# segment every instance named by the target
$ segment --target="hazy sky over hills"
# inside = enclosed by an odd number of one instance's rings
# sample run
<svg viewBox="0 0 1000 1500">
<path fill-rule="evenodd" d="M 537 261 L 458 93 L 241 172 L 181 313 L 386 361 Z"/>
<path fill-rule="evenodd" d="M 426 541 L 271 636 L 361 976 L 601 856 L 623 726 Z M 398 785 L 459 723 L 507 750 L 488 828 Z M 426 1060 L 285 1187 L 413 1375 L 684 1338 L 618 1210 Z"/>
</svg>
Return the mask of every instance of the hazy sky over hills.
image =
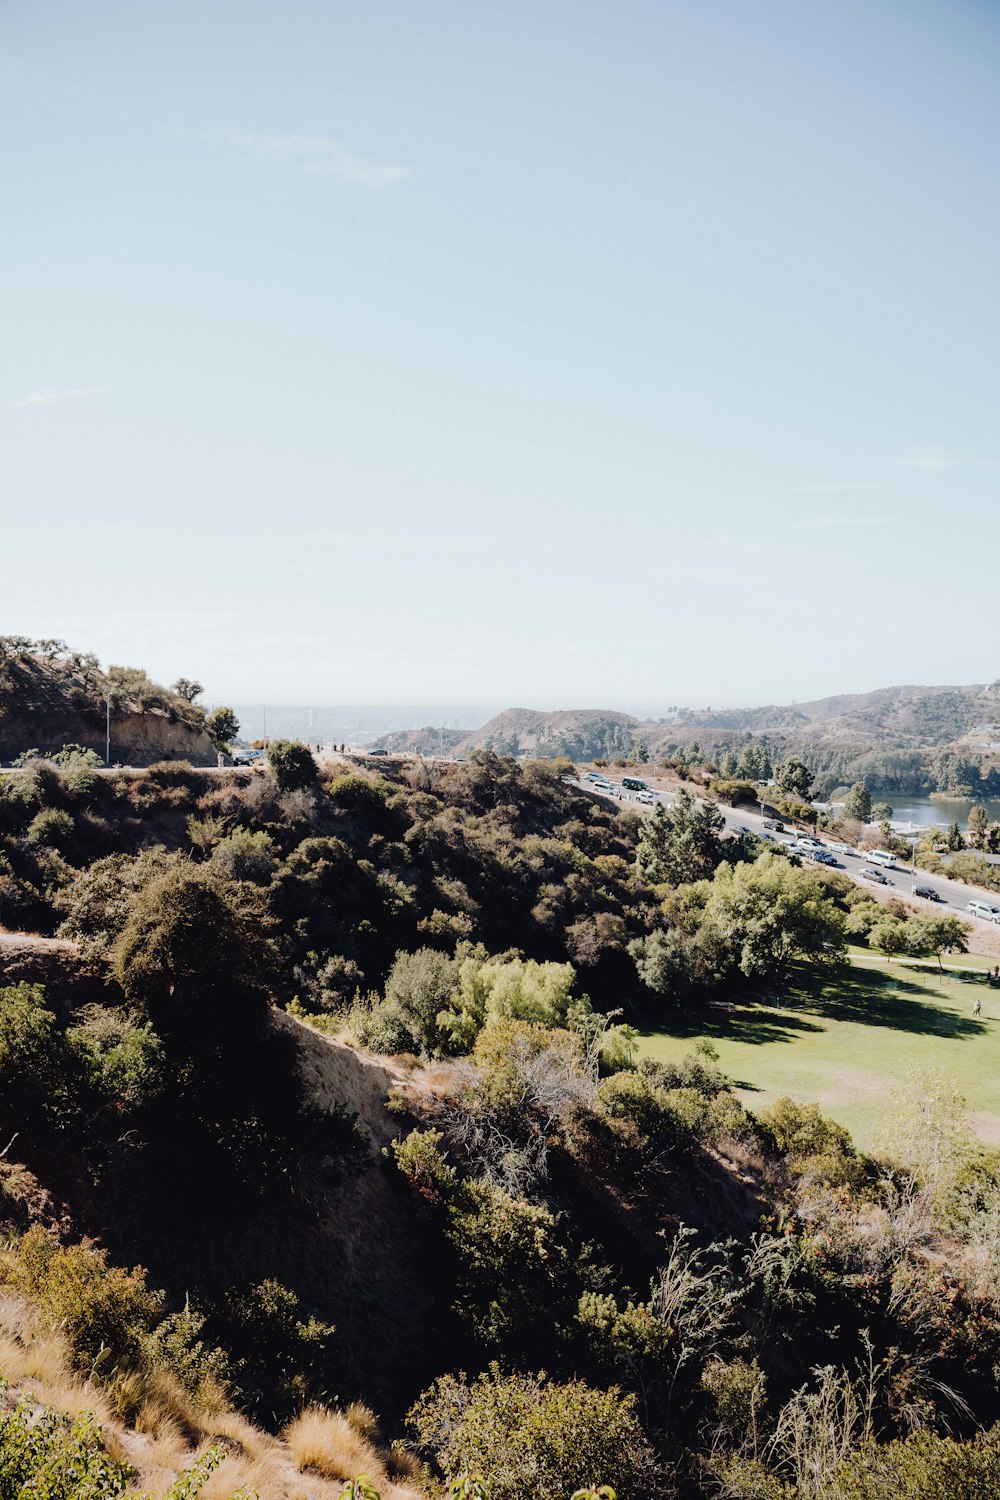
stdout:
<svg viewBox="0 0 1000 1500">
<path fill-rule="evenodd" d="M 0 11 L 3 314 L 0 332 L 0 489 L 4 516 L 0 629 L 65 637 L 109 660 L 199 676 L 214 699 L 648 704 L 782 701 L 895 682 L 991 681 L 998 673 L 1000 302 L 1000 5 L 814 0 L 419 1 L 407 0 L 6 0 Z"/>
</svg>

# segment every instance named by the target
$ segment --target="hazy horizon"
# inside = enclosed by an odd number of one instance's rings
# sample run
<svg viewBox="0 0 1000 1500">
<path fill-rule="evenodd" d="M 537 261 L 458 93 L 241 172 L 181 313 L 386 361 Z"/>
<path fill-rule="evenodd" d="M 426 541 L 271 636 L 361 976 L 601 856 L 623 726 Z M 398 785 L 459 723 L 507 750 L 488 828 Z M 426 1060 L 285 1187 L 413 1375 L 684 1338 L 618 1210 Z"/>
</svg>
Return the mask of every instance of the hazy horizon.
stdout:
<svg viewBox="0 0 1000 1500">
<path fill-rule="evenodd" d="M 0 487 L 5 515 L 3 629 L 66 640 L 164 680 L 195 675 L 211 701 L 571 705 L 787 703 L 900 683 L 967 683 L 996 677 L 992 561 L 1000 543 L 996 409 L 1000 381 L 999 8 L 973 0 L 824 4 L 817 0 L 621 7 L 602 0 L 469 8 L 456 0 L 290 1 L 7 2 L 0 17 L 0 120 L 3 124 L 5 323 L 0 365 Z"/>
</svg>

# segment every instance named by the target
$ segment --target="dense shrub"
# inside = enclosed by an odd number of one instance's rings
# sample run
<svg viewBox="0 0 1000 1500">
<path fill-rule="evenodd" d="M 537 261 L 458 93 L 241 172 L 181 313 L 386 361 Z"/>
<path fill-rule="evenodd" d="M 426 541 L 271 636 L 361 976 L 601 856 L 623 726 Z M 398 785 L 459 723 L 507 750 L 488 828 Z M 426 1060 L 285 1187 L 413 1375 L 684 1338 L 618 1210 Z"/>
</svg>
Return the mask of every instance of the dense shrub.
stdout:
<svg viewBox="0 0 1000 1500">
<path fill-rule="evenodd" d="M 21 1130 L 63 1126 L 68 1123 L 79 1104 L 81 1073 L 53 1012 L 46 1006 L 42 987 L 22 982 L 0 990 L 0 1117 L 6 1130 Z"/>
<path fill-rule="evenodd" d="M 312 790 L 318 786 L 318 769 L 312 754 L 304 744 L 286 739 L 277 739 L 270 742 L 267 749 L 267 758 L 270 774 L 279 792 L 293 792 L 299 790 Z"/>
<path fill-rule="evenodd" d="M 39 1226 L 28 1231 L 6 1257 L 2 1270 L 12 1286 L 28 1295 L 50 1323 L 66 1335 L 76 1367 L 87 1370 L 99 1362 L 109 1368 L 120 1365 L 137 1367 L 144 1362 L 144 1342 L 162 1315 L 162 1296 L 148 1288 L 143 1268 L 127 1271 L 109 1263 L 107 1252 L 91 1244 L 63 1246 Z"/>
<path fill-rule="evenodd" d="M 258 913 L 238 905 L 227 886 L 203 868 L 168 871 L 137 894 L 115 947 L 115 974 L 129 1002 L 145 1013 L 166 1045 L 204 1053 L 224 1035 L 233 1046 L 250 1044 L 261 1029 L 267 1013 L 266 982 L 273 969 L 273 956 Z"/>
<path fill-rule="evenodd" d="M 446 1473 L 475 1473 L 484 1477 L 492 1500 L 522 1500 L 527 1493 L 535 1500 L 565 1500 L 575 1489 L 610 1483 L 620 1500 L 654 1500 L 672 1493 L 636 1418 L 633 1399 L 615 1390 L 595 1390 L 579 1380 L 559 1385 L 540 1376 L 502 1375 L 495 1367 L 471 1382 L 448 1375 L 433 1383 L 411 1410 L 409 1420 L 421 1445 Z"/>
<path fill-rule="evenodd" d="M 57 895 L 56 906 L 64 918 L 57 935 L 79 942 L 87 955 L 108 952 L 123 929 L 139 894 L 168 871 L 180 868 L 185 862 L 179 854 L 169 852 L 161 846 L 154 846 L 135 855 L 117 853 L 98 859 L 74 875 Z"/>
<path fill-rule="evenodd" d="M 276 846 L 267 832 L 259 831 L 238 830 L 216 842 L 211 858 L 234 879 L 250 881 L 261 884 L 268 883 L 278 862 Z"/>
<path fill-rule="evenodd" d="M 44 808 L 35 815 L 28 827 L 27 836 L 29 842 L 43 844 L 64 851 L 72 845 L 76 825 L 72 816 L 63 809 L 53 808 Z"/>
<path fill-rule="evenodd" d="M 94 1005 L 78 1013 L 73 1026 L 67 1033 L 67 1041 L 80 1057 L 88 1083 L 99 1098 L 112 1104 L 122 1112 L 138 1109 L 158 1096 L 166 1086 L 166 1072 L 163 1046 L 151 1026 L 125 1011 Z"/>
<path fill-rule="evenodd" d="M 835 1477 L 837 1500 L 995 1500 L 1000 1493 L 1000 1431 L 993 1429 L 990 1433 L 980 1434 L 970 1441 L 959 1442 L 924 1432 L 916 1433 L 907 1439 L 882 1445 L 868 1444 L 852 1457 Z"/>
</svg>

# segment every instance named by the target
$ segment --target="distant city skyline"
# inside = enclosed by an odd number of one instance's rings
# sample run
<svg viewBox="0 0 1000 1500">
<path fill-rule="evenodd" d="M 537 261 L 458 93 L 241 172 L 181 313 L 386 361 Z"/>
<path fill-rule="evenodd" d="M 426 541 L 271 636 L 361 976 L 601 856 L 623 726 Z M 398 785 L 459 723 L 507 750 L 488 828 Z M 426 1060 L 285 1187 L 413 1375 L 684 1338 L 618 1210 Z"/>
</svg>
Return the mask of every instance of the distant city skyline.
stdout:
<svg viewBox="0 0 1000 1500">
<path fill-rule="evenodd" d="M 455 0 L 287 0 L 143 0 L 8 0 L 0 12 L 4 321 L 0 353 L 0 497 L 4 512 L 2 630 L 63 638 L 164 680 L 196 675 L 211 701 L 487 703 L 533 707 L 782 703 L 892 684 L 992 681 L 998 608 L 993 562 L 1000 553 L 1000 191 L 1000 7 L 977 0 L 759 0 L 622 5 L 609 0 L 470 6 Z"/>
</svg>

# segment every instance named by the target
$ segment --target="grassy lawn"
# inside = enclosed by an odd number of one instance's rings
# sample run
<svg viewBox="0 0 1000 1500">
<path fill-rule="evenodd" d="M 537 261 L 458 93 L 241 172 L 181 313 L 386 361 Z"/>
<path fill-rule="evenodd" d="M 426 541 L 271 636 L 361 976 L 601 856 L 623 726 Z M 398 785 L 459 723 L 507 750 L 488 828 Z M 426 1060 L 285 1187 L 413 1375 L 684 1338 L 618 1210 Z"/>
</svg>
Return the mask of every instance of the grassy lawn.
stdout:
<svg viewBox="0 0 1000 1500">
<path fill-rule="evenodd" d="M 986 973 L 997 960 L 977 955 L 946 958 L 946 973 L 902 958 L 889 963 L 867 950 L 852 950 L 848 965 L 834 975 L 802 967 L 772 1005 L 738 1005 L 734 1011 L 710 1010 L 690 1019 L 679 1014 L 669 1029 L 641 1033 L 640 1055 L 672 1062 L 687 1053 L 698 1036 L 710 1038 L 720 1053 L 720 1064 L 751 1109 L 764 1107 L 782 1094 L 818 1103 L 822 1111 L 847 1127 L 861 1147 L 872 1148 L 891 1131 L 891 1092 L 913 1069 L 934 1068 L 953 1080 L 967 1101 L 970 1124 L 983 1141 L 1000 1147 L 1000 990 L 986 983 Z M 972 1017 L 975 998 L 982 1001 L 982 1016 Z"/>
</svg>

